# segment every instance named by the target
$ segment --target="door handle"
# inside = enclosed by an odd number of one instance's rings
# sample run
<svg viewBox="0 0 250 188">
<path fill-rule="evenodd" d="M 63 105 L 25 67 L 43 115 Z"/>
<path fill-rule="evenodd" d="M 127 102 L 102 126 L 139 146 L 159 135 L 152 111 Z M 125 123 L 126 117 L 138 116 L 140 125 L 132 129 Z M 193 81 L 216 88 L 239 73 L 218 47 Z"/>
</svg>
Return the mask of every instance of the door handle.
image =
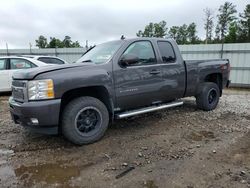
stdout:
<svg viewBox="0 0 250 188">
<path fill-rule="evenodd" d="M 150 74 L 155 75 L 160 73 L 162 71 L 158 70 L 152 70 L 150 73 Z"/>
</svg>

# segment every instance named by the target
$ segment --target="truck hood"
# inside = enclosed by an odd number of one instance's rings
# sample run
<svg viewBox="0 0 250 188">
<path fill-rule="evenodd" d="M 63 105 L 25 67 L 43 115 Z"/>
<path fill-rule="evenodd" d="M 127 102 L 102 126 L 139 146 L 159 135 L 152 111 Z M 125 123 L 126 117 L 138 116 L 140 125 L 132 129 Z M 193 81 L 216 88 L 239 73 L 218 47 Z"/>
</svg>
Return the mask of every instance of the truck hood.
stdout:
<svg viewBox="0 0 250 188">
<path fill-rule="evenodd" d="M 13 79 L 26 80 L 30 80 L 34 79 L 37 75 L 48 72 L 57 71 L 55 70 L 69 69 L 73 69 L 79 67 L 91 67 L 96 65 L 93 63 L 73 63 L 75 64 L 71 64 L 55 65 L 51 65 L 40 67 L 33 68 L 29 69 L 22 70 L 14 72 L 13 77 Z"/>
</svg>

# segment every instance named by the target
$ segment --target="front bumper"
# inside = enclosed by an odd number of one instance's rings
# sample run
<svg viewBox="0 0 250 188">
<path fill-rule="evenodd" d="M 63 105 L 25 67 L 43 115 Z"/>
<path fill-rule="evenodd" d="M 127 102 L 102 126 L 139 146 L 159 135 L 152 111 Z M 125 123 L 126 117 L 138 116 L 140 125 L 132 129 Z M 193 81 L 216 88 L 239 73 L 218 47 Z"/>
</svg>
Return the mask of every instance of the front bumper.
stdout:
<svg viewBox="0 0 250 188">
<path fill-rule="evenodd" d="M 29 128 L 32 131 L 45 134 L 58 134 L 58 128 L 59 120 L 60 108 L 61 100 L 59 99 L 40 101 L 35 101 L 22 103 L 16 102 L 11 96 L 9 100 L 10 112 L 13 120 L 16 124 L 20 124 L 25 127 Z M 38 121 L 34 122 L 33 123 L 32 119 L 36 119 Z"/>
</svg>

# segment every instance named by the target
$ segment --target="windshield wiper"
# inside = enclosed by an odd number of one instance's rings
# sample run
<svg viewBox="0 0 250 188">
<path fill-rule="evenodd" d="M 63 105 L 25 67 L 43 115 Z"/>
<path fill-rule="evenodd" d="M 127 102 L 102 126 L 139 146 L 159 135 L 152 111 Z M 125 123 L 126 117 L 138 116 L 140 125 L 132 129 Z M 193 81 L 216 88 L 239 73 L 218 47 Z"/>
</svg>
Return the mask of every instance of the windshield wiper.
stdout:
<svg viewBox="0 0 250 188">
<path fill-rule="evenodd" d="M 92 60 L 88 59 L 89 60 L 85 60 L 81 61 L 81 63 L 88 62 L 92 62 Z"/>
</svg>

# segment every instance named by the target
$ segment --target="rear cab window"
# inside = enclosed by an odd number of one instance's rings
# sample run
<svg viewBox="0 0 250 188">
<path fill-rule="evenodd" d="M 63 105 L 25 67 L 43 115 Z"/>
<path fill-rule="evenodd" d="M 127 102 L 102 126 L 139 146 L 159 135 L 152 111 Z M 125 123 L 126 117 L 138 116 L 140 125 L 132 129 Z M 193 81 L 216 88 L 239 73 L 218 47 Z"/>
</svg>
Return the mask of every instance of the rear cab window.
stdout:
<svg viewBox="0 0 250 188">
<path fill-rule="evenodd" d="M 0 70 L 6 70 L 6 60 L 4 59 L 0 59 Z"/>
<path fill-rule="evenodd" d="M 158 48 L 159 48 L 162 60 L 165 63 L 175 63 L 176 61 L 176 57 L 173 47 L 171 43 L 167 41 L 160 41 L 156 42 L 158 43 Z"/>
</svg>

